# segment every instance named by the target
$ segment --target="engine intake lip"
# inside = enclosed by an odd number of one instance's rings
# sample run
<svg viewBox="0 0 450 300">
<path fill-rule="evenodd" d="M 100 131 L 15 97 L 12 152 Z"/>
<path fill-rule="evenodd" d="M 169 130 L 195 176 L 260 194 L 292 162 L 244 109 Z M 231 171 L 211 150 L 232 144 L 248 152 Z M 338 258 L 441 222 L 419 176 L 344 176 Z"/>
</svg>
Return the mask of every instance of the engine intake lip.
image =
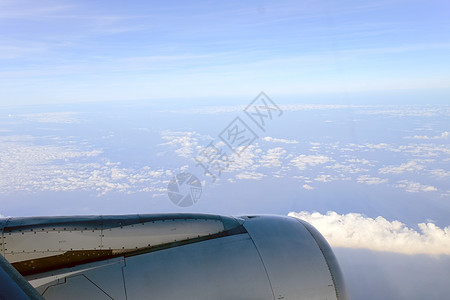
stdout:
<svg viewBox="0 0 450 300">
<path fill-rule="evenodd" d="M 319 231 L 314 227 L 310 224 L 302 220 L 294 218 L 299 222 L 306 228 L 316 242 L 322 253 L 324 257 L 331 275 L 334 284 L 337 300 L 349 300 L 350 298 L 347 291 L 343 275 L 338 263 L 337 259 L 332 250 L 329 244 Z"/>
</svg>

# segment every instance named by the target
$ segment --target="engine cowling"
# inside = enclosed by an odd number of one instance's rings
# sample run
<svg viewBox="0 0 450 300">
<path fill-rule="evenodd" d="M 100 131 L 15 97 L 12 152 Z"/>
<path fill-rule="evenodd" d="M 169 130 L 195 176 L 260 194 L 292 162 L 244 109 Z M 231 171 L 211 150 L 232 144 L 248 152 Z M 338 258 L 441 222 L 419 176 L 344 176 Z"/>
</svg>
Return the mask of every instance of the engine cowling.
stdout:
<svg viewBox="0 0 450 300">
<path fill-rule="evenodd" d="M 46 299 L 214 299 L 348 299 L 342 274 L 336 259 L 329 245 L 319 232 L 306 222 L 294 218 L 281 216 L 252 216 L 230 217 L 202 214 L 158 214 L 150 215 L 15 218 L 3 219 L 1 223 L 3 255 L 29 282 Z"/>
</svg>

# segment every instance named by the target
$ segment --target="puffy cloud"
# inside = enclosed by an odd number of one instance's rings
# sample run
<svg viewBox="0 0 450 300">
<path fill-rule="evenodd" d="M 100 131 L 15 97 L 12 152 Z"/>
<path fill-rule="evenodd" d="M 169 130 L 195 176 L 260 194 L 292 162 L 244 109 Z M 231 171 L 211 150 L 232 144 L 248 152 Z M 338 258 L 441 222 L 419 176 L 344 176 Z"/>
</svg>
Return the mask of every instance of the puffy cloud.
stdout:
<svg viewBox="0 0 450 300">
<path fill-rule="evenodd" d="M 324 155 L 305 155 L 303 154 L 298 156 L 291 160 L 291 164 L 295 166 L 299 169 L 301 170 L 305 170 L 308 166 L 315 166 L 320 164 L 324 164 L 334 160 L 329 157 Z"/>
<path fill-rule="evenodd" d="M 236 175 L 236 178 L 239 179 L 245 179 L 258 180 L 262 179 L 265 175 L 261 173 L 257 172 L 248 172 L 248 171 Z"/>
<path fill-rule="evenodd" d="M 410 228 L 400 221 L 393 221 L 391 222 L 380 216 L 374 219 L 362 215 L 357 213 L 341 214 L 334 212 L 330 212 L 323 214 L 317 212 L 313 213 L 303 211 L 298 213 L 292 212 L 288 215 L 307 221 L 320 231 L 333 247 L 356 248 L 364 248 L 379 251 L 394 252 L 408 254 L 430 254 L 434 255 L 445 254 L 450 254 L 450 227 L 441 228 L 432 223 L 422 223 L 418 224 L 419 231 Z"/>
<path fill-rule="evenodd" d="M 342 173 L 350 173 L 352 174 L 357 173 L 366 172 L 369 170 L 367 169 L 359 167 L 357 164 L 348 164 L 336 163 L 336 164 L 329 166 L 328 166 L 325 168 L 336 170 Z"/>
<path fill-rule="evenodd" d="M 435 170 L 430 170 L 430 173 L 435 176 L 441 178 L 443 178 L 450 177 L 450 171 L 447 171 L 443 169 L 433 169 Z"/>
<path fill-rule="evenodd" d="M 261 153 L 261 149 L 258 148 L 257 142 L 255 145 L 249 145 L 246 149 L 241 152 L 242 148 L 238 148 L 237 153 L 233 153 L 230 157 L 230 163 L 229 167 L 224 171 L 229 172 L 247 170 L 254 170 L 260 166 L 255 162 L 259 159 L 258 154 Z"/>
<path fill-rule="evenodd" d="M 298 144 L 299 142 L 295 140 L 280 139 L 278 138 L 269 137 L 267 136 L 268 137 L 263 137 L 262 140 L 269 142 L 277 143 L 294 144 Z"/>
<path fill-rule="evenodd" d="M 326 183 L 327 182 L 329 182 L 333 180 L 333 179 L 331 175 L 325 175 L 323 174 L 318 176 L 313 180 Z"/>
<path fill-rule="evenodd" d="M 405 189 L 408 192 L 413 193 L 422 192 L 426 192 L 437 191 L 437 188 L 433 186 L 421 184 L 421 183 L 405 180 L 401 180 L 393 187 L 401 188 Z"/>
<path fill-rule="evenodd" d="M 79 190 L 92 191 L 98 195 L 102 195 L 112 191 L 129 193 L 146 191 L 150 192 L 159 191 L 166 186 L 161 183 L 167 174 L 161 169 L 153 169 L 147 166 L 136 169 L 121 167 L 119 162 L 113 162 L 101 157 L 102 151 L 97 149 L 91 150 L 81 149 L 72 145 L 70 146 L 37 145 L 30 143 L 8 142 L 0 143 L 0 194 L 8 194 L 18 192 L 61 191 L 75 191 Z"/>
<path fill-rule="evenodd" d="M 425 169 L 424 165 L 419 164 L 415 161 L 411 161 L 402 164 L 398 166 L 391 165 L 379 169 L 379 173 L 384 174 L 388 174 L 390 173 L 395 174 L 399 174 L 407 172 L 419 171 Z"/>
<path fill-rule="evenodd" d="M 393 147 L 388 144 L 384 143 L 380 143 L 376 144 L 367 143 L 362 145 L 352 144 L 348 145 L 351 147 L 354 147 L 362 149 L 366 148 L 372 150 L 393 150 L 392 148 Z"/>
<path fill-rule="evenodd" d="M 373 177 L 369 175 L 362 175 L 358 177 L 357 180 L 358 183 L 362 183 L 370 185 L 385 183 L 389 180 L 387 179 L 382 179 L 378 177 Z"/>
<path fill-rule="evenodd" d="M 334 181 L 339 180 L 343 181 L 347 181 L 351 180 L 351 177 L 349 177 L 344 174 L 333 175 L 325 174 L 321 174 L 312 180 L 325 183 Z"/>
<path fill-rule="evenodd" d="M 421 144 L 395 145 L 385 143 L 369 144 L 350 144 L 342 145 L 338 143 L 329 144 L 310 142 L 313 147 L 309 155 L 296 153 L 295 149 L 289 149 L 282 146 L 297 143 L 297 141 L 288 139 L 280 139 L 267 136 L 260 139 L 267 142 L 279 143 L 280 146 L 267 150 L 262 148 L 257 142 L 249 146 L 240 154 L 233 153 L 229 154 L 230 166 L 223 171 L 232 174 L 233 180 L 240 179 L 258 179 L 262 177 L 249 174 L 260 172 L 267 175 L 263 168 L 276 168 L 276 170 L 272 169 L 274 177 L 281 178 L 287 175 L 294 176 L 290 172 L 294 169 L 311 172 L 318 171 L 318 173 L 309 174 L 312 181 L 325 183 L 337 180 L 353 180 L 361 184 L 373 185 L 386 183 L 393 180 L 386 176 L 366 175 L 375 173 L 393 175 L 413 172 L 423 175 L 433 175 L 440 178 L 446 178 L 447 172 L 442 169 L 428 172 L 427 170 L 439 157 L 441 162 L 445 162 L 446 156 L 450 154 L 450 149 L 445 145 Z M 177 154 L 184 157 L 193 158 L 196 151 L 200 149 L 200 139 L 206 139 L 195 132 L 166 132 L 162 137 L 168 141 L 164 144 L 175 147 Z M 370 152 L 379 153 L 394 152 L 403 158 L 407 157 L 406 163 L 399 160 L 398 164 L 384 165 L 373 159 L 369 160 L 360 155 L 364 152 Z M 390 187 L 400 188 L 412 193 L 437 191 L 436 187 L 408 181 L 398 181 Z M 222 142 L 216 142 L 217 147 L 225 147 Z M 357 152 L 359 155 L 350 155 L 348 151 Z M 322 164 L 322 168 L 311 168 Z M 341 152 L 341 156 L 335 154 Z"/>
<path fill-rule="evenodd" d="M 367 143 L 365 144 L 349 144 L 339 148 L 340 151 L 345 152 L 365 151 L 369 152 L 382 151 L 388 151 L 405 155 L 406 156 L 413 157 L 430 158 L 437 157 L 443 154 L 450 155 L 450 148 L 445 145 L 438 145 L 429 143 L 425 144 L 412 144 L 396 146 L 389 144 L 385 143 L 373 144 Z"/>
<path fill-rule="evenodd" d="M 315 188 L 307 184 L 304 184 L 302 187 L 307 190 L 311 190 L 315 189 Z"/>
<path fill-rule="evenodd" d="M 279 167 L 283 164 L 281 163 L 280 158 L 286 154 L 286 150 L 280 147 L 275 147 L 277 148 L 270 149 L 266 152 L 268 153 L 263 155 L 262 156 L 260 160 L 260 164 L 265 167 Z"/>
<path fill-rule="evenodd" d="M 423 144 L 413 144 L 411 145 L 402 145 L 396 148 L 391 150 L 391 151 L 396 152 L 402 152 L 405 154 L 410 154 L 417 157 L 426 157 L 424 158 L 433 157 L 437 157 L 441 155 L 442 154 L 450 154 L 450 149 L 449 147 L 445 145 Z"/>
<path fill-rule="evenodd" d="M 440 138 L 445 139 L 449 138 L 450 134 L 450 132 L 446 131 L 442 133 L 440 137 Z"/>
<path fill-rule="evenodd" d="M 360 164 L 373 166 L 370 162 L 369 160 L 365 159 L 361 159 L 357 158 L 359 159 L 348 159 L 347 161 L 351 163 L 358 163 Z"/>
<path fill-rule="evenodd" d="M 175 151 L 179 156 L 187 158 L 192 158 L 194 154 L 194 150 L 198 144 L 198 139 L 200 135 L 194 131 L 188 131 L 184 132 L 178 131 L 170 131 L 168 130 L 163 132 L 161 138 L 168 141 L 160 145 L 167 145 L 178 148 Z"/>
<path fill-rule="evenodd" d="M 430 140 L 444 139 L 448 139 L 450 134 L 450 132 L 446 131 L 444 133 L 443 131 L 440 135 L 431 137 L 427 136 L 422 136 L 416 135 L 411 138 L 413 139 Z"/>
</svg>

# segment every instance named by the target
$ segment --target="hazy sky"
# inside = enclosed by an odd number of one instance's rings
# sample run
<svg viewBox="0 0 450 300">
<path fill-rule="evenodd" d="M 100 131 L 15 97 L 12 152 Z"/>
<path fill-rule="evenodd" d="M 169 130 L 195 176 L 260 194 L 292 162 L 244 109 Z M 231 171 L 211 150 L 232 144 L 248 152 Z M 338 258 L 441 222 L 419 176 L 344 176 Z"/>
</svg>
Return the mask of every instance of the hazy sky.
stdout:
<svg viewBox="0 0 450 300">
<path fill-rule="evenodd" d="M 264 132 L 242 112 L 248 102 L 242 97 L 242 106 L 195 106 L 188 103 L 181 109 L 170 104 L 123 104 L 110 102 L 6 108 L 0 108 L 0 216 L 74 215 L 184 212 L 200 212 L 226 215 L 257 214 L 278 214 L 299 217 L 314 225 L 326 238 L 335 250 L 343 270 L 352 299 L 445 299 L 450 292 L 450 170 L 450 105 L 359 105 L 279 104 L 284 113 L 269 122 Z M 232 156 L 232 163 L 214 183 L 195 160 L 212 140 L 219 147 L 219 134 L 238 116 L 260 136 L 238 155 L 232 154 L 224 144 L 219 148 Z M 178 207 L 168 198 L 168 182 L 179 172 L 191 172 L 203 182 L 202 193 L 196 204 L 188 207 Z"/>
<path fill-rule="evenodd" d="M 450 3 L 446 1 L 403 0 L 391 1 L 244 1 L 132 1 L 41 1 L 1 0 L 0 5 L 0 99 L 1 105 L 51 103 L 108 100 L 155 99 L 163 97 L 236 96 L 254 96 L 255 91 L 265 90 L 273 96 L 330 93 L 344 94 L 363 91 L 408 90 L 431 90 L 444 98 L 449 96 L 450 60 Z"/>
<path fill-rule="evenodd" d="M 316 226 L 335 249 L 343 269 L 353 299 L 443 299 L 449 295 L 450 240 L 450 2 L 442 0 L 314 1 L 50 1 L 0 0 L 0 216 L 201 212 L 236 215 L 265 213 L 297 216 Z M 219 135 L 235 117 L 241 117 L 259 136 L 233 163 L 219 180 L 213 184 L 203 173 L 194 158 L 211 141 L 220 142 Z M 201 198 L 196 205 L 186 208 L 175 206 L 167 196 L 167 186 L 173 175 L 186 171 L 198 176 L 204 185 Z M 282 108 L 284 113 L 264 131 L 257 127 L 242 110 L 263 90 Z"/>
</svg>

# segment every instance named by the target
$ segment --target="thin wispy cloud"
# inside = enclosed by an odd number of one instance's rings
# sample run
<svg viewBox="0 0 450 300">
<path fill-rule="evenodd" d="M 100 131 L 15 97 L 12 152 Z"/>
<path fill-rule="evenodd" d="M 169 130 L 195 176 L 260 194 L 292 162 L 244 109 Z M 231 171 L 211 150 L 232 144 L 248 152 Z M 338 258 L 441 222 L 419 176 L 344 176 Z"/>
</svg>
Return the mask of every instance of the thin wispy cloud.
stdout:
<svg viewBox="0 0 450 300">
<path fill-rule="evenodd" d="M 65 13 L 72 10 L 77 7 L 73 4 L 64 4 L 58 3 L 54 1 L 40 1 L 39 6 L 34 6 L 35 2 L 26 0 L 5 0 L 0 3 L 0 20 L 5 19 L 35 20 L 46 18 L 54 16 L 57 16 L 61 13 Z"/>
<path fill-rule="evenodd" d="M 137 98 L 183 97 L 249 95 L 263 86 L 280 95 L 316 94 L 350 92 L 446 88 L 448 72 L 440 62 L 450 47 L 448 40 L 423 34 L 429 30 L 443 31 L 447 22 L 443 15 L 424 24 L 424 19 L 403 11 L 411 9 L 404 1 L 368 3 L 353 1 L 342 3 L 302 3 L 294 0 L 274 3 L 235 2 L 227 4 L 218 2 L 211 5 L 197 3 L 169 5 L 165 3 L 117 3 L 108 6 L 86 1 L 69 1 L 62 4 L 54 1 L 2 1 L 0 9 L 0 28 L 14 28 L 3 33 L 0 42 L 0 58 L 5 65 L 0 76 L 8 80 L 8 84 L 2 84 L 0 88 L 10 95 L 16 103 L 101 101 Z M 423 4 L 417 14 L 427 13 L 437 10 L 436 6 Z M 386 8 L 400 13 L 401 19 L 384 14 Z M 15 92 L 25 85 L 29 87 L 27 91 Z M 422 30 L 410 35 L 419 25 Z"/>
<path fill-rule="evenodd" d="M 417 182 L 406 180 L 402 180 L 393 186 L 395 187 L 404 189 L 405 191 L 410 193 L 427 192 L 435 192 L 439 190 L 436 187 L 429 185 L 424 184 Z"/>
<path fill-rule="evenodd" d="M 278 138 L 274 138 L 269 136 L 265 137 L 263 137 L 262 140 L 269 142 L 277 143 L 294 144 L 298 144 L 299 142 L 295 140 L 291 140 Z"/>
<path fill-rule="evenodd" d="M 421 140 L 437 140 L 442 139 L 444 140 L 449 138 L 450 134 L 450 132 L 446 131 L 444 132 L 443 132 L 439 135 L 430 137 L 428 136 L 424 136 L 416 135 L 412 137 L 406 137 L 409 138 Z"/>
<path fill-rule="evenodd" d="M 21 121 L 31 122 L 44 123 L 66 124 L 82 122 L 82 118 L 79 117 L 79 113 L 75 112 L 54 112 L 50 113 L 41 113 L 25 114 L 9 115 L 9 118 L 13 119 L 17 119 Z"/>
<path fill-rule="evenodd" d="M 335 163 L 335 164 L 327 166 L 325 167 L 328 169 L 337 171 L 341 173 L 352 174 L 360 173 L 369 171 L 368 170 L 368 169 L 363 167 L 360 165 L 352 163 Z"/>
<path fill-rule="evenodd" d="M 445 178 L 450 177 L 450 171 L 449 171 L 442 169 L 434 169 L 429 171 L 434 176 L 444 179 Z"/>
<path fill-rule="evenodd" d="M 301 170 L 305 170 L 308 166 L 315 166 L 328 163 L 328 162 L 333 161 L 333 159 L 327 156 L 323 155 L 307 155 L 301 154 L 291 160 L 291 164 Z"/>
<path fill-rule="evenodd" d="M 236 175 L 236 178 L 239 179 L 244 179 L 259 180 L 266 176 L 262 173 L 256 172 L 244 172 Z"/>
<path fill-rule="evenodd" d="M 385 183 L 389 182 L 388 181 L 388 179 L 384 179 L 377 177 L 373 177 L 369 175 L 362 175 L 358 177 L 356 179 L 358 183 L 362 183 L 370 185 L 375 185 Z"/>
<path fill-rule="evenodd" d="M 379 173 L 382 174 L 390 174 L 388 173 L 397 174 L 401 174 L 407 172 L 422 171 L 425 167 L 425 166 L 415 161 L 410 161 L 397 166 L 387 166 L 379 169 Z"/>
</svg>

